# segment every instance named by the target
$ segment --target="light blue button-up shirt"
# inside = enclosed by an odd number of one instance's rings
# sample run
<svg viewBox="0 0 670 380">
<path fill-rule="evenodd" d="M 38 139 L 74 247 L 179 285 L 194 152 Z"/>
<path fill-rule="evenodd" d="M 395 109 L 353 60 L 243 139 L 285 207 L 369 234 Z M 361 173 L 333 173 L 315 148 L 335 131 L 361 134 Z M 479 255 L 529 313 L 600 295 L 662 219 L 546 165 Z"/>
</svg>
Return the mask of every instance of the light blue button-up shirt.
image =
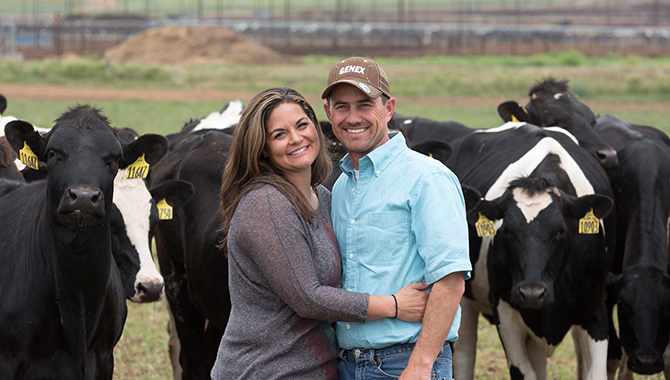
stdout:
<svg viewBox="0 0 670 380">
<path fill-rule="evenodd" d="M 407 284 L 421 282 L 432 284 L 452 272 L 463 271 L 467 280 L 472 269 L 469 257 L 468 234 L 464 201 L 459 181 L 453 173 L 440 162 L 409 149 L 402 134 L 397 135 L 359 160 L 359 179 L 355 181 L 353 164 L 347 154 L 340 162 L 343 173 L 334 185 L 332 195 L 332 217 L 343 266 L 343 287 L 348 290 L 380 295 L 394 294 Z M 337 339 L 341 348 L 382 348 L 395 344 L 416 342 L 422 323 L 412 323 L 390 318 L 384 318 L 364 323 L 337 322 Z M 460 320 L 460 306 L 446 340 L 456 341 Z"/>
</svg>

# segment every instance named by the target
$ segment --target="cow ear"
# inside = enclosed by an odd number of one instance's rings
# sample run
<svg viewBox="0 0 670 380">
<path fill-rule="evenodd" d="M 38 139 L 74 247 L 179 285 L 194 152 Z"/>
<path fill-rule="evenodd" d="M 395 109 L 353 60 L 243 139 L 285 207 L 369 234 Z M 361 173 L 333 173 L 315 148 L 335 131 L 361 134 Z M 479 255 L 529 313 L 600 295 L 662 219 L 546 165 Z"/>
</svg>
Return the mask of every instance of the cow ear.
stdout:
<svg viewBox="0 0 670 380">
<path fill-rule="evenodd" d="M 190 200 L 194 194 L 194 186 L 189 182 L 181 180 L 171 180 L 154 187 L 149 190 L 153 199 L 157 202 L 163 199 L 171 206 L 176 208 L 180 207 Z"/>
<path fill-rule="evenodd" d="M 7 107 L 7 101 L 6 97 L 1 94 L 0 95 L 0 118 L 2 115 L 2 113 L 4 113 Z"/>
<path fill-rule="evenodd" d="M 465 201 L 466 211 L 470 211 L 471 210 L 476 209 L 483 200 L 481 194 L 478 190 L 473 187 L 463 184 L 461 184 L 463 196 Z"/>
<path fill-rule="evenodd" d="M 498 112 L 501 118 L 506 122 L 530 122 L 529 116 L 526 110 L 520 104 L 515 101 L 508 101 L 501 103 L 498 107 Z"/>
<path fill-rule="evenodd" d="M 144 134 L 124 147 L 123 157 L 120 164 L 120 168 L 122 169 L 127 167 L 134 162 L 143 154 L 145 155 L 145 161 L 151 165 L 155 164 L 166 154 L 169 143 L 166 137 L 156 134 Z"/>
<path fill-rule="evenodd" d="M 582 218 L 592 209 L 595 217 L 601 219 L 607 216 L 610 212 L 614 203 L 610 197 L 598 194 L 592 194 L 577 198 L 572 202 L 569 217 L 576 218 Z"/>
<path fill-rule="evenodd" d="M 491 221 L 502 219 L 504 214 L 502 209 L 498 205 L 495 201 L 481 200 L 479 204 L 472 209 L 468 208 L 467 217 L 469 224 L 474 225 L 483 217 Z"/>
<path fill-rule="evenodd" d="M 452 153 L 452 148 L 448 143 L 440 141 L 427 141 L 420 144 L 413 146 L 412 149 L 423 154 L 436 159 L 446 165 L 446 164 Z"/>
<path fill-rule="evenodd" d="M 37 156 L 38 160 L 46 162 L 45 152 L 46 140 L 40 133 L 35 130 L 33 125 L 23 120 L 15 120 L 6 124 L 5 129 L 5 135 L 10 145 L 18 154 L 20 150 L 24 148 L 24 142 L 28 145 L 34 154 Z"/>
</svg>

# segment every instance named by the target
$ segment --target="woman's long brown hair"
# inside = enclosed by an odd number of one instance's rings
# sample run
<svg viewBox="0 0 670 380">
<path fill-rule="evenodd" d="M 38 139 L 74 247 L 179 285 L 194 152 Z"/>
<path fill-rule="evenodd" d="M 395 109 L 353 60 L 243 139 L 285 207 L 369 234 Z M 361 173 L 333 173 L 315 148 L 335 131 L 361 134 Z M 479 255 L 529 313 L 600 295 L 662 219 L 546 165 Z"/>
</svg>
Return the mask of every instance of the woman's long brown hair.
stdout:
<svg viewBox="0 0 670 380">
<path fill-rule="evenodd" d="M 266 89 L 255 96 L 244 110 L 234 132 L 232 146 L 224 169 L 220 194 L 220 207 L 222 218 L 222 229 L 227 233 L 232 218 L 241 198 L 250 190 L 265 184 L 273 185 L 288 198 L 301 216 L 312 223 L 318 223 L 317 215 L 300 192 L 268 158 L 263 157 L 263 152 L 266 142 L 266 123 L 271 113 L 281 104 L 294 103 L 299 105 L 314 124 L 319 138 L 319 150 L 311 169 L 311 186 L 315 187 L 325 181 L 332 171 L 332 164 L 328 156 L 325 139 L 313 109 L 302 95 L 293 89 L 282 87 Z M 225 249 L 227 238 L 225 236 L 220 246 Z"/>
</svg>

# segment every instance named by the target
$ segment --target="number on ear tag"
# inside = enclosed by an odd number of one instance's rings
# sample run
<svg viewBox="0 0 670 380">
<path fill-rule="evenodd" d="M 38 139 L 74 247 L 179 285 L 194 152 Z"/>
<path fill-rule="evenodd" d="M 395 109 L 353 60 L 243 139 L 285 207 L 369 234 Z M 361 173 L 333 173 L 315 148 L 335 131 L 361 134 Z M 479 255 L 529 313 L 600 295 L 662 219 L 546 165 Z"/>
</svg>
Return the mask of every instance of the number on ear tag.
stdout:
<svg viewBox="0 0 670 380">
<path fill-rule="evenodd" d="M 19 152 L 19 160 L 25 165 L 35 170 L 39 170 L 38 159 L 34 152 L 31 149 L 24 140 L 24 146 Z"/>
<path fill-rule="evenodd" d="M 173 207 L 171 206 L 167 203 L 165 198 L 164 198 L 156 204 L 159 212 L 159 219 L 162 220 L 171 220 L 173 217 Z"/>
<path fill-rule="evenodd" d="M 598 218 L 594 215 L 592 207 L 580 221 L 579 219 L 579 234 L 598 234 L 599 230 L 600 222 Z"/>
<path fill-rule="evenodd" d="M 134 163 L 128 166 L 127 171 L 127 179 L 142 179 L 147 177 L 149 168 L 150 165 L 145 161 L 145 154 L 143 153 Z"/>
<path fill-rule="evenodd" d="M 496 234 L 494 223 L 489 219 L 485 216 L 479 213 L 479 218 L 475 225 L 477 231 L 477 235 L 480 237 L 488 236 L 492 236 Z"/>
</svg>

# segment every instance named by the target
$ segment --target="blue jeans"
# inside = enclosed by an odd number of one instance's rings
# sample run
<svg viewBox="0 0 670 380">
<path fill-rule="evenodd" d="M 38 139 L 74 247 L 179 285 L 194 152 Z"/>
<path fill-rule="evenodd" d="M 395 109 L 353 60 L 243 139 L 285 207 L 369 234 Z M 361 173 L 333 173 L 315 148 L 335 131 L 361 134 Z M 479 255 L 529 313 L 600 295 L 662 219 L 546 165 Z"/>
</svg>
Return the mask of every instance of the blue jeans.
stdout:
<svg viewBox="0 0 670 380">
<path fill-rule="evenodd" d="M 361 349 L 345 350 L 340 350 L 339 380 L 379 380 L 398 379 L 408 363 L 409 359 L 415 344 L 398 344 L 392 346 L 380 349 Z M 445 380 L 453 378 L 451 343 L 445 343 L 437 357 L 432 370 L 431 379 Z"/>
</svg>

